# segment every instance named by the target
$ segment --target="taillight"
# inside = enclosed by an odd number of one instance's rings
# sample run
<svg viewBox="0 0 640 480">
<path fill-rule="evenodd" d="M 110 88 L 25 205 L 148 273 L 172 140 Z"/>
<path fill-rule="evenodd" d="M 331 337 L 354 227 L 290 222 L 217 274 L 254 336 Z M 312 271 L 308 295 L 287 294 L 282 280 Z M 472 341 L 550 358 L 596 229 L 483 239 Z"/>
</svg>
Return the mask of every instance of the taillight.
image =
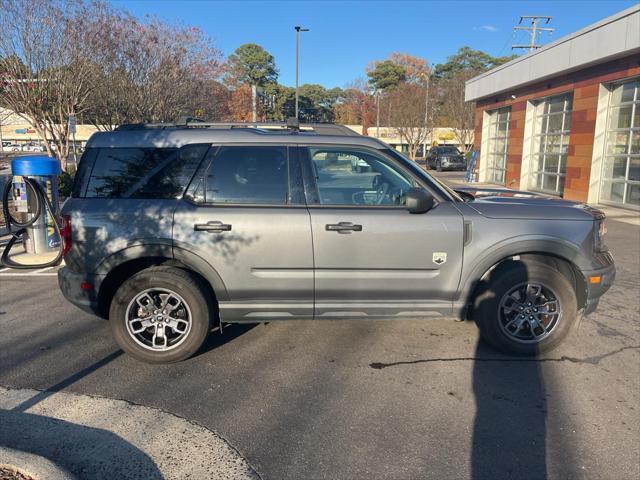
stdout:
<svg viewBox="0 0 640 480">
<path fill-rule="evenodd" d="M 60 234 L 62 238 L 63 246 L 63 256 L 66 256 L 70 250 L 72 246 L 72 236 L 71 215 L 62 215 L 62 227 L 60 231 Z"/>
</svg>

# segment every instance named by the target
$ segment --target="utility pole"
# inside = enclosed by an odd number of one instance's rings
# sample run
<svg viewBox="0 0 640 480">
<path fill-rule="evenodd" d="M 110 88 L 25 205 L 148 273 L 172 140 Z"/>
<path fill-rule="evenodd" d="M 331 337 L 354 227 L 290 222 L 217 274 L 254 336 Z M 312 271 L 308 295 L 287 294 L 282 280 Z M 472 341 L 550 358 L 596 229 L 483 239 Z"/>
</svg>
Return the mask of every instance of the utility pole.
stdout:
<svg viewBox="0 0 640 480">
<path fill-rule="evenodd" d="M 296 119 L 299 119 L 299 35 L 301 31 L 306 32 L 310 30 L 303 28 L 300 26 L 295 26 L 294 28 L 296 31 L 296 78 L 295 101 L 295 115 Z"/>
<path fill-rule="evenodd" d="M 543 31 L 551 33 L 554 31 L 554 28 L 538 26 L 539 22 L 543 22 L 548 25 L 552 18 L 551 16 L 521 16 L 517 26 L 512 27 L 515 30 L 522 30 L 530 32 L 530 41 L 529 45 L 512 45 L 512 49 L 527 49 L 531 52 L 541 47 L 543 45 L 536 44 L 536 36 L 538 32 Z M 530 21 L 530 26 L 521 26 L 525 19 Z"/>
<path fill-rule="evenodd" d="M 252 98 L 252 122 L 257 122 L 257 88 L 255 84 L 251 84 Z"/>
</svg>

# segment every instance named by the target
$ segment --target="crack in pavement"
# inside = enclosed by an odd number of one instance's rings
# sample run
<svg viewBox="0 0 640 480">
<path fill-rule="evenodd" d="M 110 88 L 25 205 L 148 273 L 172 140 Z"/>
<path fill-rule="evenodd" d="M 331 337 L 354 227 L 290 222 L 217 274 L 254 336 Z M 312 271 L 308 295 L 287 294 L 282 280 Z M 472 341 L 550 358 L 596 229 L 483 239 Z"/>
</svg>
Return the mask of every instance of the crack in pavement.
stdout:
<svg viewBox="0 0 640 480">
<path fill-rule="evenodd" d="M 423 363 L 454 362 L 462 362 L 466 361 L 481 362 L 495 362 L 499 363 L 522 362 L 536 363 L 551 362 L 568 362 L 572 363 L 596 365 L 600 363 L 603 359 L 617 354 L 627 350 L 635 350 L 640 349 L 640 345 L 634 346 L 626 346 L 604 354 L 590 357 L 580 358 L 572 357 L 563 355 L 559 358 L 492 358 L 464 357 L 442 358 L 431 358 L 408 361 L 402 361 L 386 363 L 379 362 L 375 362 L 368 364 L 371 368 L 380 370 L 389 367 L 403 365 L 410 365 Z"/>
</svg>

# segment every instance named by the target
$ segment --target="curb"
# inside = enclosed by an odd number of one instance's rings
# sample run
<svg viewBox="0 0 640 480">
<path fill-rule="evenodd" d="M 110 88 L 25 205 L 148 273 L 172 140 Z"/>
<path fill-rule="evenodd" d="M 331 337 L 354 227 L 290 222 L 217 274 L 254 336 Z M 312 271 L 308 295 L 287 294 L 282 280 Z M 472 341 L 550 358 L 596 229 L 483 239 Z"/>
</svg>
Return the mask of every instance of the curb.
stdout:
<svg viewBox="0 0 640 480">
<path fill-rule="evenodd" d="M 76 480 L 77 478 L 69 472 L 43 457 L 18 450 L 0 446 L 0 466 L 4 466 L 10 469 L 16 469 L 18 472 L 27 474 L 37 479 L 56 480 Z"/>
</svg>

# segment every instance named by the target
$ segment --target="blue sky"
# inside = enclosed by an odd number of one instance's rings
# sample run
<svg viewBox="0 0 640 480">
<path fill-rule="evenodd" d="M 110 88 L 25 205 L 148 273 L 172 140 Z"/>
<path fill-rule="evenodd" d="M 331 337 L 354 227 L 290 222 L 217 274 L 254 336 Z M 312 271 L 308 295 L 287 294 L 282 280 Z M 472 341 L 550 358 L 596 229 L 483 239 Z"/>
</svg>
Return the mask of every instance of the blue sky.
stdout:
<svg viewBox="0 0 640 480">
<path fill-rule="evenodd" d="M 280 83 L 293 86 L 295 79 L 295 25 L 301 25 L 312 30 L 301 34 L 300 82 L 342 87 L 363 74 L 365 66 L 373 60 L 386 58 L 391 52 L 400 51 L 426 58 L 432 63 L 440 63 L 464 44 L 497 56 L 511 54 L 511 43 L 528 43 L 526 32 L 514 33 L 513 28 L 521 15 L 549 15 L 554 17 L 550 25 L 556 29 L 552 36 L 543 33 L 539 41 L 547 43 L 633 5 L 638 2 L 621 0 L 577 1 L 381 1 L 234 1 L 112 0 L 114 4 L 125 8 L 137 16 L 153 14 L 169 21 L 201 27 L 213 40 L 226 56 L 243 43 L 258 43 L 274 55 L 280 74 Z"/>
</svg>

